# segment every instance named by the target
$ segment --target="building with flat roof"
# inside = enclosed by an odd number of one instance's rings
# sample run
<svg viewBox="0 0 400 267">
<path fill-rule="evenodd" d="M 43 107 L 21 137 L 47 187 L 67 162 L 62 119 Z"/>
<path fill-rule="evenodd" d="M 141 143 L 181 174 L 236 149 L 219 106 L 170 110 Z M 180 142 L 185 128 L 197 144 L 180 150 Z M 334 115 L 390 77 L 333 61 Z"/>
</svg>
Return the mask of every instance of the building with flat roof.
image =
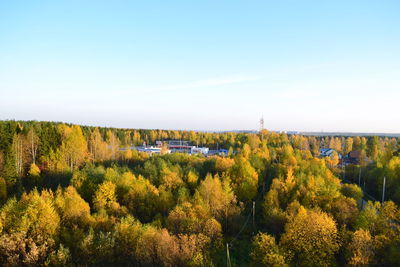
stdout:
<svg viewBox="0 0 400 267">
<path fill-rule="evenodd" d="M 189 153 L 194 154 L 200 154 L 207 155 L 209 152 L 209 148 L 205 147 L 198 147 L 194 146 L 191 148 L 191 152 Z"/>
<path fill-rule="evenodd" d="M 191 153 L 192 149 L 193 146 L 191 145 L 189 141 L 177 140 L 168 140 L 170 141 L 166 141 L 168 145 L 168 147 L 172 152 Z"/>
</svg>

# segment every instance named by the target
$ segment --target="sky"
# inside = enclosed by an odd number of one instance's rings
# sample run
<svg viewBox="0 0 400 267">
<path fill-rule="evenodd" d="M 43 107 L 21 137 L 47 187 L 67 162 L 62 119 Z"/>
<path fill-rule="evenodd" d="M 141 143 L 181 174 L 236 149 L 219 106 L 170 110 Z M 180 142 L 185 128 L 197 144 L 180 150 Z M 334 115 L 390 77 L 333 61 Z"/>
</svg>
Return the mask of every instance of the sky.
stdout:
<svg viewBox="0 0 400 267">
<path fill-rule="evenodd" d="M 273 130 L 400 133 L 400 1 L 348 1 L 172 1 L 12 1 L 0 0 L 0 119 L 61 121 L 88 125 L 127 128 L 215 130 L 258 130 L 260 117 L 264 116 L 265 128 Z"/>
</svg>

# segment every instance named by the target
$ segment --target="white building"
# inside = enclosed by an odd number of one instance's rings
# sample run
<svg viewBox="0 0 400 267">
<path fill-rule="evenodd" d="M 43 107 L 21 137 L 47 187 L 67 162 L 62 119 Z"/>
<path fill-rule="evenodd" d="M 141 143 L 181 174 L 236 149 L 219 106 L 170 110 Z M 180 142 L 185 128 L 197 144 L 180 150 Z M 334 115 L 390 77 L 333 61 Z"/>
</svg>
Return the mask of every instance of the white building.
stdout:
<svg viewBox="0 0 400 267">
<path fill-rule="evenodd" d="M 194 146 L 192 147 L 191 148 L 191 154 L 198 154 L 200 153 L 204 155 L 207 155 L 209 151 L 209 148 L 205 147 L 198 147 Z"/>
</svg>

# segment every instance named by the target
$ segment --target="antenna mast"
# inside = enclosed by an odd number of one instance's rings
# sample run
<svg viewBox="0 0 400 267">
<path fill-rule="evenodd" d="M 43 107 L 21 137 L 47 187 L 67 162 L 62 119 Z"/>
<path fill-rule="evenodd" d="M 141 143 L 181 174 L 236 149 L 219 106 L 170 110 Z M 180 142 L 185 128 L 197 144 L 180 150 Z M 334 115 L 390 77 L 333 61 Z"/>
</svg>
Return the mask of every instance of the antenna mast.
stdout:
<svg viewBox="0 0 400 267">
<path fill-rule="evenodd" d="M 264 120 L 263 115 L 260 119 L 260 133 L 263 129 L 264 131 Z"/>
<path fill-rule="evenodd" d="M 264 124 L 264 120 L 263 115 L 260 119 L 260 127 L 261 141 L 263 141 L 263 136 Z"/>
</svg>

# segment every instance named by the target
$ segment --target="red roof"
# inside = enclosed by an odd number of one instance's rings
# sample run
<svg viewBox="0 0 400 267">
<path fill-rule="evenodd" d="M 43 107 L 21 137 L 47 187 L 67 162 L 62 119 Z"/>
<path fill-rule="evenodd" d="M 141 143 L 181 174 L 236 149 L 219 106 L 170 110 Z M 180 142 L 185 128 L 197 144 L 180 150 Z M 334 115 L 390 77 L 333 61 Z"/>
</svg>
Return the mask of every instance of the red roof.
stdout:
<svg viewBox="0 0 400 267">
<path fill-rule="evenodd" d="M 355 158 L 359 159 L 361 155 L 361 151 L 359 150 L 355 151 L 352 151 L 348 153 L 348 156 L 351 158 Z"/>
</svg>

